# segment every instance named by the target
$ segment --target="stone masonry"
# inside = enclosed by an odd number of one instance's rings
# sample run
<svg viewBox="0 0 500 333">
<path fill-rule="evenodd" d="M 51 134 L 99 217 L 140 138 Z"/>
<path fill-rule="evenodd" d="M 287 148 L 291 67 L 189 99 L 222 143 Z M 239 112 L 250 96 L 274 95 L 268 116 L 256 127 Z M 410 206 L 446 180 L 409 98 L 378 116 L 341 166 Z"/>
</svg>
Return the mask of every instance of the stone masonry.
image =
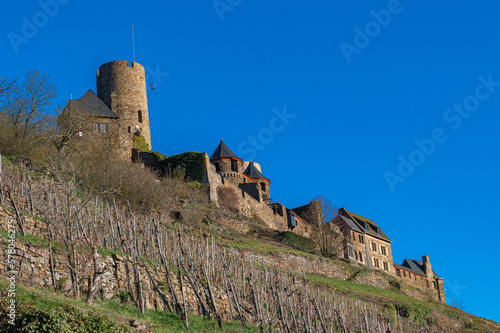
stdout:
<svg viewBox="0 0 500 333">
<path fill-rule="evenodd" d="M 136 62 L 132 62 L 130 67 L 128 61 L 112 61 L 99 67 L 97 74 L 97 96 L 114 112 L 120 116 L 119 123 L 119 131 L 120 145 L 126 154 L 131 157 L 133 147 L 134 149 L 133 136 L 143 136 L 151 151 L 152 148 L 147 99 L 147 91 L 145 77 L 145 70 L 143 66 Z"/>
</svg>

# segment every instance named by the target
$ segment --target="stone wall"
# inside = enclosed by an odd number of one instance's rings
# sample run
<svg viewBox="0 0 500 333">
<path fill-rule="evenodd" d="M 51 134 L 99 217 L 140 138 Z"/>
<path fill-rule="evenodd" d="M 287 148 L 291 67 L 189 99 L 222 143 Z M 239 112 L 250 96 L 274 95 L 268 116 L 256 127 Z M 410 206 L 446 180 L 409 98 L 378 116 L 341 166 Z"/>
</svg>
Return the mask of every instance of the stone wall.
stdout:
<svg viewBox="0 0 500 333">
<path fill-rule="evenodd" d="M 297 219 L 297 227 L 292 229 L 288 227 L 288 219 L 285 206 L 279 203 L 270 203 L 266 193 L 260 189 L 258 183 L 247 183 L 245 177 L 238 181 L 236 176 L 232 177 L 227 177 L 228 171 L 217 173 L 215 167 L 209 160 L 208 154 L 204 153 L 206 163 L 206 167 L 204 181 L 208 186 L 208 191 L 209 199 L 220 208 L 217 189 L 222 186 L 233 186 L 238 194 L 239 207 L 242 215 L 252 218 L 256 218 L 262 221 L 268 228 L 280 231 L 287 231 L 289 230 L 306 237 L 310 237 L 313 231 L 313 227 L 302 220 Z M 225 161 L 229 161 L 227 158 L 218 161 L 226 163 L 225 168 L 230 167 Z"/>
<path fill-rule="evenodd" d="M 133 146 L 133 136 L 139 133 L 144 138 L 150 149 L 152 149 L 147 100 L 147 91 L 145 79 L 145 70 L 143 66 L 133 61 L 130 67 L 128 61 L 112 61 L 99 67 L 97 74 L 97 96 L 114 112 L 120 116 L 120 145 L 127 154 L 131 156 Z"/>
<path fill-rule="evenodd" d="M 311 257 L 282 252 L 263 253 L 245 249 L 227 248 L 227 255 L 232 256 L 238 256 L 244 261 L 300 274 L 305 273 L 323 275 L 341 280 L 350 280 L 355 283 L 361 283 L 384 289 L 391 289 L 387 280 L 371 271 L 362 276 L 353 276 L 354 268 L 349 268 L 342 263 L 333 261 L 320 257 Z M 52 252 L 53 257 L 55 282 L 53 281 L 50 266 L 48 247 L 15 241 L 15 268 L 17 281 L 41 287 L 53 288 L 54 284 L 60 289 L 68 291 L 71 286 L 65 254 L 57 251 Z M 101 257 L 101 262 L 105 269 L 101 291 L 95 296 L 103 299 L 118 298 L 121 293 L 126 290 L 129 282 L 132 278 L 132 262 L 114 253 L 110 256 Z M 143 264 L 139 264 L 145 300 L 146 309 L 164 309 L 161 300 Z M 27 232 L 40 238 L 45 238 L 47 228 L 44 222 L 24 216 L 24 225 Z M 224 319 L 229 319 L 227 292 L 214 284 L 213 289 L 218 310 L 222 315 Z M 157 285 L 163 286 L 165 296 L 170 300 L 170 296 L 166 289 L 166 278 L 164 266 L 156 264 L 148 267 Z M 185 280 L 184 285 L 190 313 L 197 312 L 195 295 L 190 286 L 189 281 Z M 15 213 L 0 206 L 0 230 L 7 230 L 8 220 L 15 220 Z M 4 258 L 0 262 L 0 276 L 7 277 L 6 246 L 5 238 L 1 236 L 0 255 Z M 172 279 L 176 293 L 180 291 L 177 277 L 172 275 Z M 84 294 L 88 289 L 90 281 L 86 279 L 81 287 Z M 404 293 L 413 296 L 415 290 L 405 286 Z M 89 271 L 91 271 L 91 260 L 89 260 Z M 124 263 L 128 262 L 128 271 Z M 422 295 L 415 294 L 422 299 Z M 248 308 L 252 307 L 247 303 Z"/>
<path fill-rule="evenodd" d="M 421 290 L 430 297 L 443 303 L 446 303 L 446 299 L 444 289 L 443 280 L 431 277 L 429 278 L 425 276 L 419 275 L 409 271 L 402 269 L 393 266 L 395 277 L 400 281 L 405 283 L 405 284 Z"/>
</svg>

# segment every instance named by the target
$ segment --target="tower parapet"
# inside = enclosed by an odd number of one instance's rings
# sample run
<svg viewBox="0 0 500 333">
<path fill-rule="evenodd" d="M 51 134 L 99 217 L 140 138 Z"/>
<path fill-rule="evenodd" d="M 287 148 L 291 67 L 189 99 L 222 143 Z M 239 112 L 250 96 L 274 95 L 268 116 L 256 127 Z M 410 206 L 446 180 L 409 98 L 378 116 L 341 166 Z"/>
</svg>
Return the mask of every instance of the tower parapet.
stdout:
<svg viewBox="0 0 500 333">
<path fill-rule="evenodd" d="M 145 77 L 145 70 L 143 66 L 136 62 L 132 62 L 130 67 L 128 61 L 118 60 L 102 64 L 97 71 L 97 95 L 113 112 L 120 116 L 119 129 L 120 146 L 129 157 L 134 147 L 134 136 L 139 137 L 143 137 L 151 151 L 151 138 L 147 100 L 147 93 Z"/>
</svg>

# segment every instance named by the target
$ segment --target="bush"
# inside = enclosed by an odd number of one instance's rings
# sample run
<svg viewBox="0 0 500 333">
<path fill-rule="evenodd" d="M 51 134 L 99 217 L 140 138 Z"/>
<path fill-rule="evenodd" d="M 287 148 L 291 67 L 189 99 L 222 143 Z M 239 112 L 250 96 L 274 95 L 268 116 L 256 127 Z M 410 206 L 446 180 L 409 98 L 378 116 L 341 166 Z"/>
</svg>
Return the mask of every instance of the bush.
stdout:
<svg viewBox="0 0 500 333">
<path fill-rule="evenodd" d="M 180 169 L 185 173 L 186 180 L 199 182 L 203 182 L 205 174 L 205 161 L 203 153 L 193 152 L 187 152 L 180 154 L 171 156 L 165 159 L 163 154 L 155 153 L 153 154 L 153 158 L 158 161 L 156 166 L 160 171 L 162 175 L 170 175 Z"/>
<path fill-rule="evenodd" d="M 18 308 L 21 312 L 17 314 L 14 326 L 7 323 L 2 323 L 2 328 L 0 332 L 16 332 L 39 333 L 49 333 L 53 332 L 68 333 L 86 333 L 90 332 L 101 333 L 112 333 L 130 332 L 129 328 L 125 326 L 116 324 L 112 322 L 104 316 L 98 315 L 83 311 L 77 308 L 66 305 L 47 312 L 37 309 L 29 307 Z"/>
<path fill-rule="evenodd" d="M 288 245 L 294 247 L 303 251 L 310 252 L 314 251 L 315 243 L 310 239 L 306 237 L 293 233 L 294 232 L 285 231 L 277 235 L 276 239 L 280 242 Z"/>
<path fill-rule="evenodd" d="M 150 151 L 149 146 L 146 142 L 144 137 L 142 136 L 133 135 L 133 140 L 134 148 L 135 148 L 140 152 L 148 152 Z"/>
<path fill-rule="evenodd" d="M 423 305 L 409 304 L 395 304 L 397 311 L 402 317 L 415 321 L 422 322 L 426 321 L 427 316 L 429 315 L 431 311 L 428 307 Z"/>
</svg>

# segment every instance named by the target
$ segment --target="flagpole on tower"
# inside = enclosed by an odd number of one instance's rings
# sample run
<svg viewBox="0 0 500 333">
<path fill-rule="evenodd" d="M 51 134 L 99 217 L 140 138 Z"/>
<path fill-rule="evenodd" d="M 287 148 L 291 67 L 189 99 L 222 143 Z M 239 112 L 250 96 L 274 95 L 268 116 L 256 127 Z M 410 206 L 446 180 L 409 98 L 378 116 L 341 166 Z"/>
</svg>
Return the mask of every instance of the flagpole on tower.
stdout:
<svg viewBox="0 0 500 333">
<path fill-rule="evenodd" d="M 135 62 L 135 47 L 134 38 L 134 34 L 133 23 L 132 26 L 132 39 L 133 55 L 133 62 Z"/>
</svg>

